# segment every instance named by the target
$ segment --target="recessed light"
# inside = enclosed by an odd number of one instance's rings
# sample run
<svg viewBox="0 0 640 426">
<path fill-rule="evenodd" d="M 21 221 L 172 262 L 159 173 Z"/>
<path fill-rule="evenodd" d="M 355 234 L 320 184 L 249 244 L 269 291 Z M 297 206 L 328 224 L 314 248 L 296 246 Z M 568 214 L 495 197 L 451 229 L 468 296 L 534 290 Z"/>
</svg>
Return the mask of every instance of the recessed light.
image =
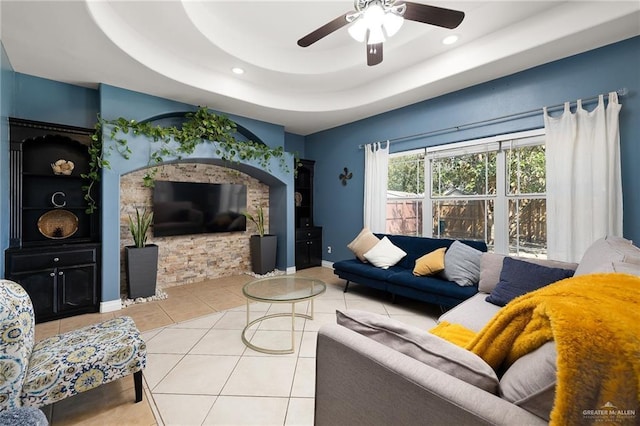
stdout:
<svg viewBox="0 0 640 426">
<path fill-rule="evenodd" d="M 239 75 L 244 74 L 245 70 L 242 68 L 238 67 L 234 67 L 233 69 L 232 67 L 232 72 Z"/>
<path fill-rule="evenodd" d="M 443 44 L 448 45 L 454 44 L 454 43 L 458 41 L 459 37 L 458 35 L 452 35 L 445 37 L 442 41 Z"/>
</svg>

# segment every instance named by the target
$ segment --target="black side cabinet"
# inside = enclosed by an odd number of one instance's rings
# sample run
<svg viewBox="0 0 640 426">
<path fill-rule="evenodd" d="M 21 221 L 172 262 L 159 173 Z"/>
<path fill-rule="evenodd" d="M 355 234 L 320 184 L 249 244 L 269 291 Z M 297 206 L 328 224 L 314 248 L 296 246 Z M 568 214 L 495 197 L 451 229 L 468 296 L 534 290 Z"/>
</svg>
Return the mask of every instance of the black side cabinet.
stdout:
<svg viewBox="0 0 640 426">
<path fill-rule="evenodd" d="M 295 181 L 295 214 L 296 230 L 295 257 L 296 269 L 302 269 L 321 265 L 322 257 L 322 228 L 314 226 L 313 219 L 313 183 L 315 162 L 310 160 L 300 160 L 300 164 L 297 170 L 297 175 Z"/>
<path fill-rule="evenodd" d="M 99 307 L 100 269 L 99 211 L 88 214 L 83 187 L 90 183 L 84 177 L 89 171 L 91 137 L 94 129 L 89 129 L 20 119 L 10 118 L 10 210 L 9 247 L 5 253 L 5 277 L 19 283 L 26 289 L 33 303 L 37 322 L 97 311 Z M 54 166 L 61 161 L 73 163 L 73 169 L 64 173 Z M 91 194 L 95 200 L 99 200 L 99 189 L 96 184 Z"/>
<path fill-rule="evenodd" d="M 318 227 L 309 227 L 307 228 L 301 228 L 296 230 L 295 255 L 296 265 L 296 269 L 302 269 L 321 265 L 322 257 L 322 228 Z"/>
<path fill-rule="evenodd" d="M 33 303 L 37 323 L 73 315 L 97 311 L 98 295 L 98 270 L 99 248 L 98 244 L 80 244 L 63 247 L 46 248 L 8 249 L 6 255 L 7 279 L 20 283 L 25 288 Z"/>
</svg>

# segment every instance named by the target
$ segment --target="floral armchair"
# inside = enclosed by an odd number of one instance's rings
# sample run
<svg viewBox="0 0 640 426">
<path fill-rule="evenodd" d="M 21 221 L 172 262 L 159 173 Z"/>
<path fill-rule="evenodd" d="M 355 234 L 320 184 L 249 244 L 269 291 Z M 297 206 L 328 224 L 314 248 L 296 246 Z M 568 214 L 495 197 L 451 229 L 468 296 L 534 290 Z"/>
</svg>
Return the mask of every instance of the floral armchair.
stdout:
<svg viewBox="0 0 640 426">
<path fill-rule="evenodd" d="M 48 338 L 34 344 L 35 317 L 31 301 L 25 290 L 18 284 L 8 280 L 0 280 L 0 411 L 27 406 L 39 407 L 53 403 L 133 373 L 135 388 L 135 402 L 142 401 L 142 371 L 146 365 L 146 347 L 131 317 L 121 317 Z"/>
</svg>

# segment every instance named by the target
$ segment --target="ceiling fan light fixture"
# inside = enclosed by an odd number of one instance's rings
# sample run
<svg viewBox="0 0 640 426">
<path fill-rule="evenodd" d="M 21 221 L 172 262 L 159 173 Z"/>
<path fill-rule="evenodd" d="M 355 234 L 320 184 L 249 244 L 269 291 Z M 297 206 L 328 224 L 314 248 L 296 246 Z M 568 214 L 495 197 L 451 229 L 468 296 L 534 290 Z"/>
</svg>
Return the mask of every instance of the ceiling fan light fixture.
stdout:
<svg viewBox="0 0 640 426">
<path fill-rule="evenodd" d="M 366 24 L 362 18 L 357 18 L 348 29 L 348 32 L 352 38 L 358 42 L 364 42 L 366 38 L 367 28 Z"/>
<path fill-rule="evenodd" d="M 373 66 L 380 64 L 383 59 L 383 45 L 385 40 L 395 35 L 400 29 L 405 19 L 412 21 L 449 29 L 457 28 L 465 17 L 465 12 L 404 0 L 354 0 L 354 11 L 345 13 L 299 39 L 297 43 L 300 47 L 307 47 L 330 34 L 346 26 L 351 37 L 360 42 L 367 42 L 367 66 Z"/>
<path fill-rule="evenodd" d="M 404 19 L 403 17 L 397 14 L 392 11 L 388 11 L 384 16 L 382 25 L 387 35 L 387 37 L 391 37 L 397 33 L 403 25 Z"/>
<path fill-rule="evenodd" d="M 377 44 L 382 43 L 385 41 L 385 37 L 381 25 L 380 27 L 376 27 L 370 28 L 368 32 L 367 43 L 369 45 Z"/>
<path fill-rule="evenodd" d="M 373 3 L 368 5 L 363 14 L 361 19 L 363 19 L 369 29 L 376 27 L 381 27 L 383 23 L 386 12 L 380 4 L 376 3 Z"/>
</svg>

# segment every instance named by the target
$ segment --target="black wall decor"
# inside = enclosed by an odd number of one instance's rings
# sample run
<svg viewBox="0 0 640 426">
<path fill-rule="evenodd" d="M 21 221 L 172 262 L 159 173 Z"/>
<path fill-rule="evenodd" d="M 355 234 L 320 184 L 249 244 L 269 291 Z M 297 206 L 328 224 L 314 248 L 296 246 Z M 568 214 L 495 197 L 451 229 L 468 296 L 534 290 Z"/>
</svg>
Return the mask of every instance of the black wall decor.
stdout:
<svg viewBox="0 0 640 426">
<path fill-rule="evenodd" d="M 348 167 L 344 167 L 343 171 L 344 172 L 339 175 L 339 179 L 341 180 L 343 186 L 345 186 L 347 185 L 347 181 L 351 179 L 352 177 L 352 173 L 348 171 Z"/>
</svg>

